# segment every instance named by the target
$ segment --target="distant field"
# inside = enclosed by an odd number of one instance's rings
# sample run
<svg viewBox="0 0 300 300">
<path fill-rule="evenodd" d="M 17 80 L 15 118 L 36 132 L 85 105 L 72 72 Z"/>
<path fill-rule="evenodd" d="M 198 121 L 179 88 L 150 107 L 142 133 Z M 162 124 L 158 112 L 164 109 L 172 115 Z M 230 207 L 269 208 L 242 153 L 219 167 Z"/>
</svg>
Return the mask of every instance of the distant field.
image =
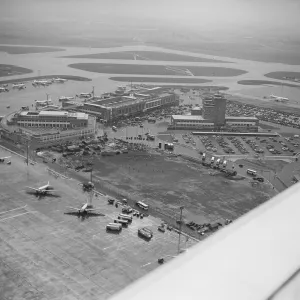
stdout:
<svg viewBox="0 0 300 300">
<path fill-rule="evenodd" d="M 243 85 L 268 85 L 266 84 L 275 85 L 280 85 L 292 87 L 299 87 L 299 86 L 294 84 L 284 83 L 277 82 L 265 80 L 242 80 L 237 82 L 237 83 Z M 274 76 L 274 79 L 283 79 L 281 78 L 275 78 Z M 269 74 L 271 74 L 270 72 Z"/>
<path fill-rule="evenodd" d="M 64 51 L 66 50 L 61 48 L 45 47 L 36 47 L 32 46 L 28 47 L 22 46 L 4 46 L 0 45 L 0 52 L 5 52 L 11 54 L 21 54 L 38 53 L 53 52 L 60 51 Z"/>
<path fill-rule="evenodd" d="M 175 61 L 198 62 L 207 62 L 224 63 L 228 63 L 220 60 L 209 59 L 184 55 L 180 55 L 171 53 L 158 52 L 146 51 L 125 51 L 123 52 L 97 53 L 95 54 L 76 55 L 72 56 L 63 56 L 69 58 L 78 58 L 101 59 L 112 59 L 135 60 L 141 60 L 162 61 Z"/>
<path fill-rule="evenodd" d="M 213 82 L 210 80 L 194 78 L 173 78 L 145 77 L 110 77 L 109 79 L 116 81 L 129 82 L 148 82 L 167 83 L 202 83 Z"/>
<path fill-rule="evenodd" d="M 91 81 L 91 79 L 83 77 L 68 75 L 49 75 L 45 76 L 41 76 L 31 77 L 16 79 L 6 80 L 0 81 L 0 84 L 13 83 L 28 81 L 36 80 L 49 79 L 58 77 L 64 79 L 76 81 Z"/>
<path fill-rule="evenodd" d="M 282 77 L 291 77 L 298 78 L 300 81 L 300 72 L 295 72 L 283 71 L 279 71 L 277 72 L 271 72 L 264 75 L 264 76 L 275 79 L 285 79 Z"/>
<path fill-rule="evenodd" d="M 16 75 L 20 75 L 28 73 L 32 73 L 33 71 L 29 69 L 12 65 L 2 64 L 0 64 L 0 77 L 11 76 Z"/>
<path fill-rule="evenodd" d="M 70 64 L 69 67 L 86 71 L 99 73 L 118 74 L 125 74 L 148 75 L 166 75 L 170 76 L 179 75 L 189 76 L 190 72 L 195 76 L 205 76 L 228 77 L 242 75 L 248 72 L 239 69 L 216 67 L 206 67 L 184 66 L 173 66 L 151 65 L 143 65 L 121 64 L 92 63 L 77 63 L 75 64 Z"/>
</svg>

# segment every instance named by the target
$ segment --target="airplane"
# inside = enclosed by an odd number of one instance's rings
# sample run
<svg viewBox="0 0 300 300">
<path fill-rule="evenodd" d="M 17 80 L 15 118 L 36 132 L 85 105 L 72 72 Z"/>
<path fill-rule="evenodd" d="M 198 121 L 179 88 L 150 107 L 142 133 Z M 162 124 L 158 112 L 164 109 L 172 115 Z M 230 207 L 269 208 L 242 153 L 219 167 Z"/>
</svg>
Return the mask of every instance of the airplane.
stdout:
<svg viewBox="0 0 300 300">
<path fill-rule="evenodd" d="M 80 208 L 71 207 L 69 206 L 70 207 L 66 207 L 75 211 L 68 214 L 72 214 L 73 213 L 80 215 L 79 216 L 87 215 L 89 213 L 93 213 L 93 212 L 98 210 L 102 208 L 89 208 L 88 203 L 86 203 Z M 67 214 L 69 213 L 65 213 Z"/>
<path fill-rule="evenodd" d="M 70 97 L 62 96 L 59 98 L 59 101 L 70 100 L 74 100 L 74 97 Z"/>
<path fill-rule="evenodd" d="M 34 190 L 37 195 L 48 195 L 46 194 L 51 193 L 55 191 L 50 185 L 49 181 L 47 184 L 38 188 L 35 188 L 27 186 L 25 187 L 28 188 L 32 190 Z"/>
<path fill-rule="evenodd" d="M 271 96 L 270 94 L 270 98 L 280 101 L 280 100 L 283 101 L 288 101 L 289 99 L 284 97 L 276 96 L 272 94 Z"/>
<path fill-rule="evenodd" d="M 9 92 L 9 89 L 8 89 L 4 87 L 0 87 L 0 93 L 3 92 Z"/>
<path fill-rule="evenodd" d="M 19 84 L 12 84 L 12 88 L 15 88 L 22 89 L 26 88 L 25 84 L 21 83 Z"/>
<path fill-rule="evenodd" d="M 35 100 L 36 107 L 37 106 L 41 105 L 40 106 L 46 105 L 53 104 L 51 100 L 46 100 L 38 101 L 40 100 Z"/>
<path fill-rule="evenodd" d="M 32 83 L 33 86 L 40 85 L 46 86 L 51 84 L 52 83 L 51 81 L 43 80 L 34 80 Z"/>
<path fill-rule="evenodd" d="M 0 159 L 0 163 L 4 163 L 6 159 L 10 158 L 12 156 L 7 156 L 9 157 L 1 157 Z"/>
<path fill-rule="evenodd" d="M 67 79 L 59 78 L 58 78 L 51 79 L 55 82 L 58 82 L 63 83 L 67 81 Z"/>
<path fill-rule="evenodd" d="M 92 93 L 81 93 L 77 96 L 80 98 L 88 98 L 92 96 Z"/>
</svg>

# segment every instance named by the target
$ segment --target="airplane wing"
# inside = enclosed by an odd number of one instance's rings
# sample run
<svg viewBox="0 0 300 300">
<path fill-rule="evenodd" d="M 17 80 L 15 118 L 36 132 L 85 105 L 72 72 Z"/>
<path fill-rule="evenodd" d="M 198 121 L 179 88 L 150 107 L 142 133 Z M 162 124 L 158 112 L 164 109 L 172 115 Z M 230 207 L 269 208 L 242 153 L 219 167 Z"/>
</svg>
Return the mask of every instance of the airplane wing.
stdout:
<svg viewBox="0 0 300 300">
<path fill-rule="evenodd" d="M 0 157 L 0 159 L 7 159 L 11 157 L 12 156 L 7 156 L 9 157 Z"/>
<path fill-rule="evenodd" d="M 72 207 L 68 206 L 70 207 L 66 207 L 74 210 L 78 210 L 77 211 L 81 209 L 79 208 Z"/>
<path fill-rule="evenodd" d="M 56 192 L 56 190 L 43 190 L 41 191 L 48 192 Z"/>
<path fill-rule="evenodd" d="M 36 191 L 40 191 L 41 190 L 31 187 L 27 186 L 25 187 Z"/>
<path fill-rule="evenodd" d="M 91 209 L 86 209 L 86 211 L 91 212 L 89 211 L 94 211 L 102 209 L 103 208 L 95 208 Z"/>
</svg>

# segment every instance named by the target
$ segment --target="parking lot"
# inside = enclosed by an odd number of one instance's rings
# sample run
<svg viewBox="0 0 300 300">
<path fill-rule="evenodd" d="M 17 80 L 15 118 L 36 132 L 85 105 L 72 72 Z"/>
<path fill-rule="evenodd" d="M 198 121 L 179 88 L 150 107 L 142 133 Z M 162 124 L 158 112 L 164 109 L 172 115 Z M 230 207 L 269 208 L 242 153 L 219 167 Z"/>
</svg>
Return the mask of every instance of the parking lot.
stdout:
<svg viewBox="0 0 300 300">
<path fill-rule="evenodd" d="M 287 126 L 294 128 L 300 128 L 300 116 L 295 113 L 288 113 L 274 110 L 274 109 L 255 106 L 254 105 L 244 104 L 233 101 L 227 100 L 226 111 L 227 116 L 246 116 L 248 117 L 253 116 L 257 117 L 261 121 L 266 121 L 275 124 Z"/>
<path fill-rule="evenodd" d="M 44 165 L 29 166 L 27 171 L 24 162 L 16 157 L 11 157 L 12 165 L 1 165 L 2 171 L 0 185 L 0 240 L 1 266 L 0 270 L 1 292 L 1 298 L 7 299 L 105 299 L 158 266 L 157 259 L 169 255 L 177 255 L 178 234 L 168 230 L 164 233 L 157 231 L 160 221 L 150 216 L 142 219 L 134 217 L 132 224 L 122 230 L 120 234 L 106 233 L 105 228 L 106 224 L 116 218 L 121 209 L 107 204 L 107 199 L 99 196 L 94 199 L 93 205 L 100 209 L 101 215 L 85 218 L 65 214 L 68 210 L 68 206 L 79 207 L 87 201 L 87 195 L 83 193 L 76 181 L 52 177 L 45 169 Z M 48 180 L 54 187 L 57 192 L 52 196 L 38 198 L 34 195 L 26 193 L 25 186 L 37 187 L 44 185 Z M 137 235 L 138 228 L 147 226 L 155 234 L 149 243 Z M 181 249 L 185 249 L 195 243 L 192 239 L 182 238 Z M 0 156 L 8 155 L 1 150 Z"/>
<path fill-rule="evenodd" d="M 245 155 L 257 158 L 265 156 L 279 155 L 292 156 L 299 152 L 300 152 L 299 145 L 300 141 L 299 137 L 295 135 L 289 138 L 279 137 L 250 137 L 220 136 L 216 135 L 210 136 L 194 136 L 191 134 L 175 134 L 174 137 L 179 142 L 203 152 L 215 153 L 217 155 Z"/>
</svg>

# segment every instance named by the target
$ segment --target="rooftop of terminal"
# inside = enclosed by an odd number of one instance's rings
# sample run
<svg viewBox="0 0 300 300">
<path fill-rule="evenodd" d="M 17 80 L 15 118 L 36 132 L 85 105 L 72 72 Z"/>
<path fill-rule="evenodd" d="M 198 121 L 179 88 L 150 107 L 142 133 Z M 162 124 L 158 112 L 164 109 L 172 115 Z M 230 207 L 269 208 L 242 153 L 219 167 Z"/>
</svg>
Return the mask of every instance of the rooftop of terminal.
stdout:
<svg viewBox="0 0 300 300">
<path fill-rule="evenodd" d="M 23 111 L 18 114 L 21 116 L 26 116 L 30 117 L 34 116 L 39 117 L 63 117 L 74 118 L 83 120 L 87 120 L 88 118 L 88 114 L 85 113 L 75 112 L 59 111 Z"/>
</svg>

